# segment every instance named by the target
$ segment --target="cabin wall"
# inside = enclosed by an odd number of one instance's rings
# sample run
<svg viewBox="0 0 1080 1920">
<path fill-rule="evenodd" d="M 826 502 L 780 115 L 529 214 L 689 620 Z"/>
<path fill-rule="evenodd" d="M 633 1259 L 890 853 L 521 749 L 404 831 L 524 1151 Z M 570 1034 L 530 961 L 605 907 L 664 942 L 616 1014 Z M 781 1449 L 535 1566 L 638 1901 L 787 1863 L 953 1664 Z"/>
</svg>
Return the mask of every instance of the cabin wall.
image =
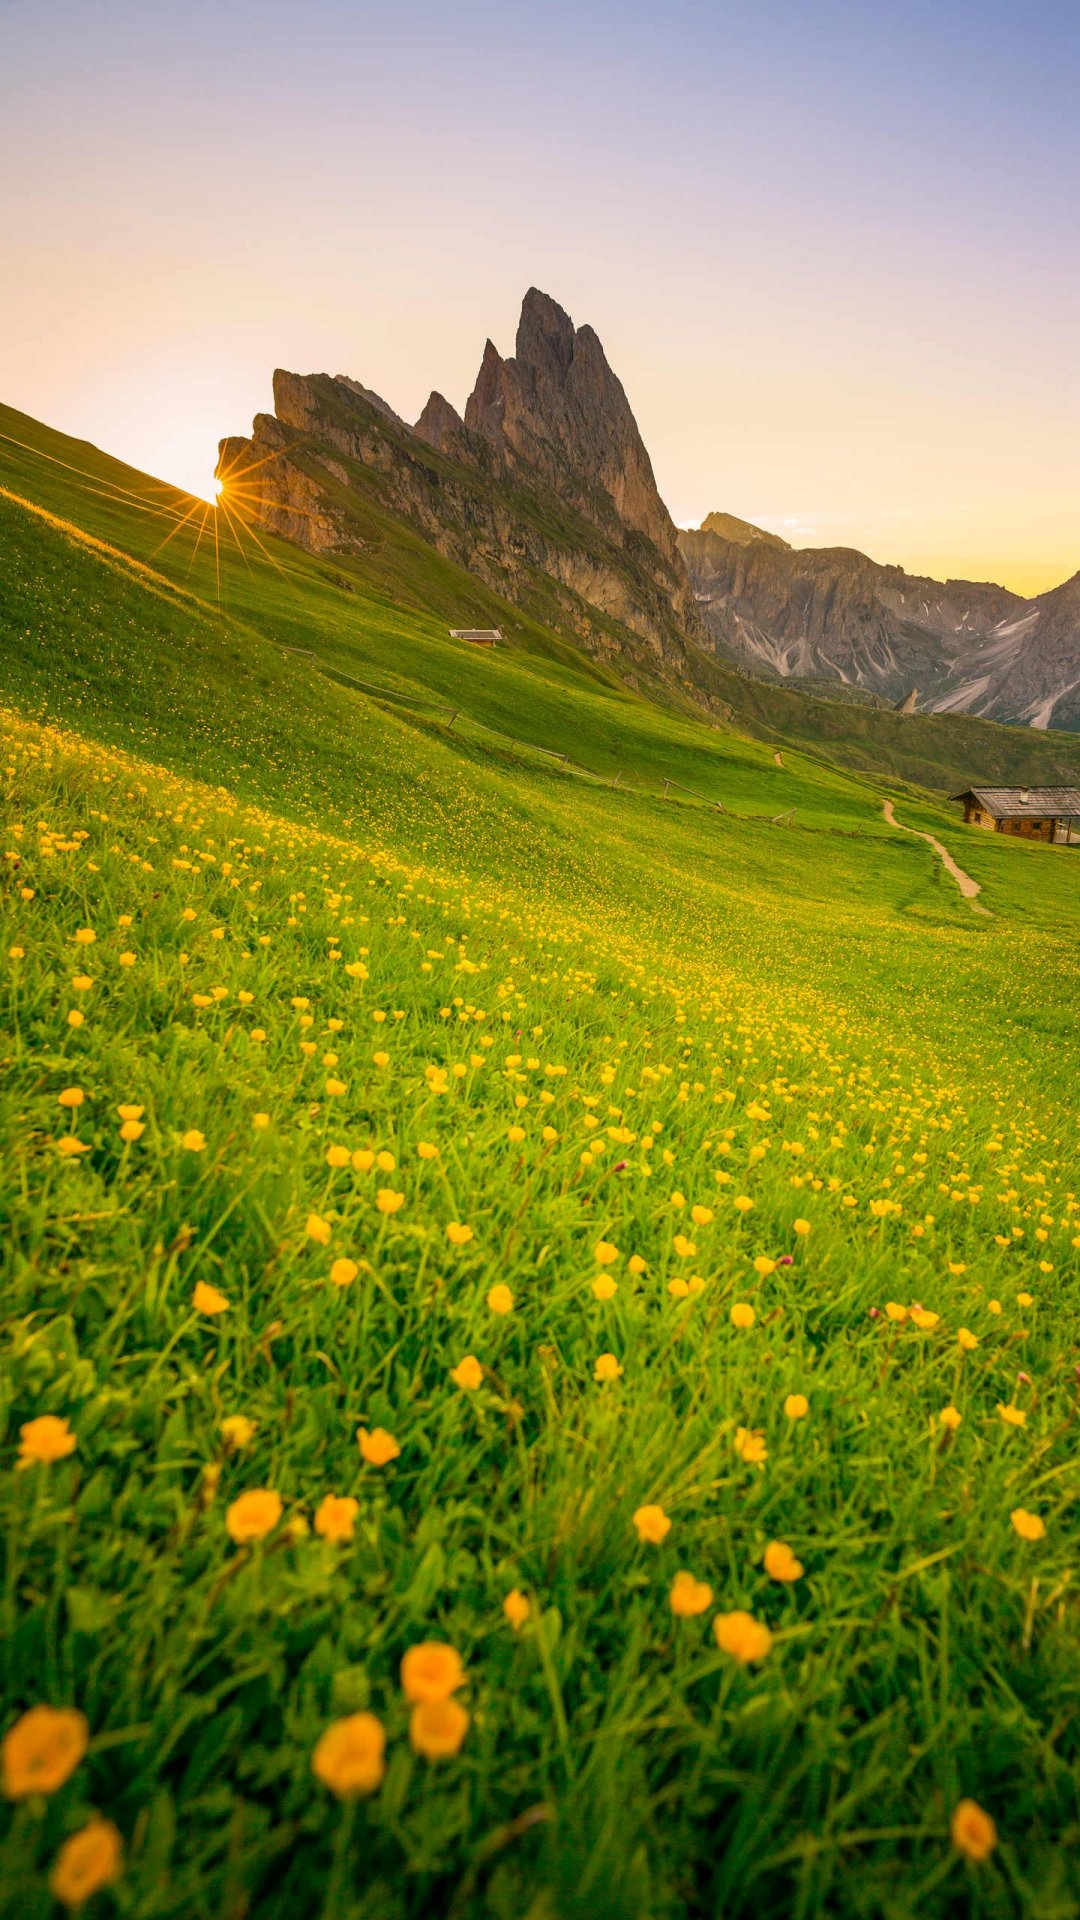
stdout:
<svg viewBox="0 0 1080 1920">
<path fill-rule="evenodd" d="M 964 815 L 965 823 L 977 825 L 985 830 L 994 831 L 997 824 L 992 816 L 971 802 L 966 802 Z"/>
<path fill-rule="evenodd" d="M 1015 836 L 1052 842 L 1054 831 L 1054 821 L 1050 819 L 1025 819 L 1004 819 L 999 822 L 999 830 Z"/>
</svg>

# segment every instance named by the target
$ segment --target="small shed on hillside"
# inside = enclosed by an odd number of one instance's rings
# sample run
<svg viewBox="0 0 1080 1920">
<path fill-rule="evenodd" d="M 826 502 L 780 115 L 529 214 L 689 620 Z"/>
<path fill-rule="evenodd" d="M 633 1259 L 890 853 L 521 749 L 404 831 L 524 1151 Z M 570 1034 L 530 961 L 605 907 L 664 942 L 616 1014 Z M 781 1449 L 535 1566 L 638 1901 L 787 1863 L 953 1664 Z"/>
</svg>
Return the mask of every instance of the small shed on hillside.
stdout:
<svg viewBox="0 0 1080 1920">
<path fill-rule="evenodd" d="M 450 636 L 478 646 L 494 648 L 503 642 L 503 636 L 500 629 L 481 630 L 477 629 L 450 629 Z"/>
<path fill-rule="evenodd" d="M 1035 788 L 972 788 L 950 798 L 964 804 L 964 821 L 988 830 L 1063 844 L 1080 845 L 1080 788 L 1057 787 Z"/>
</svg>

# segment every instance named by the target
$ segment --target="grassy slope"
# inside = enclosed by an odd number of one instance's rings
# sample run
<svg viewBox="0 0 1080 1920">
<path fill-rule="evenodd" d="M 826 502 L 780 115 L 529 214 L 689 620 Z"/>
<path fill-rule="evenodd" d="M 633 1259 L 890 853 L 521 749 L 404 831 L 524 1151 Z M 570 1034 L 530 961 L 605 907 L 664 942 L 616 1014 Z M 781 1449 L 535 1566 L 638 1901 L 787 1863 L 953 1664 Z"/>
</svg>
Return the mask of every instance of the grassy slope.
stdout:
<svg viewBox="0 0 1080 1920">
<path fill-rule="evenodd" d="M 1 499 L 3 697 L 26 717 L 7 722 L 6 1014 L 2 1136 L 14 1159 L 4 1237 L 10 1342 L 3 1354 L 7 1716 L 38 1698 L 81 1706 L 96 1737 L 91 1755 L 41 1818 L 20 1809 L 0 1845 L 9 1910 L 44 1916 L 43 1870 L 64 1832 L 97 1805 L 124 1831 L 126 1914 L 407 1915 L 636 1914 L 1064 1915 L 1078 1863 L 1075 1562 L 1076 1009 L 1080 862 L 965 831 L 927 796 L 903 795 L 900 817 L 940 833 L 984 883 L 993 919 L 974 918 L 923 843 L 886 830 L 871 782 L 650 707 L 549 651 L 478 657 L 367 591 L 345 596 L 320 564 L 283 552 L 291 588 L 262 560 L 223 559 L 221 604 L 202 555 L 155 581 L 132 565 L 161 537 L 136 509 L 39 470 L 2 481 L 118 548 L 117 558 Z M 473 1722 L 461 1758 L 434 1767 L 410 1755 L 396 1665 L 410 1642 L 447 1637 L 465 1657 Z M 237 1492 L 262 1484 L 310 1519 L 327 1491 L 361 1501 L 355 1543 L 333 1550 L 312 1539 L 236 1554 L 222 1516 Z M 390 1763 L 382 1793 L 351 1816 L 309 1777 L 314 1740 L 333 1717 L 367 1705 L 386 1723 Z M 453 733 L 380 707 L 284 652 L 267 634 L 462 705 Z M 744 818 L 603 786 L 548 767 L 507 737 L 566 746 L 584 766 L 713 791 Z M 977 1875 L 949 1853 L 948 1815 L 965 1792 L 994 1811 L 1003 1847 Z M 53 1468 L 9 1472 L 20 1423 L 46 1411 L 71 1420 L 78 1452 Z M 711 1638 L 712 1613 L 740 1606 L 769 1621 L 778 1641 L 759 1669 L 739 1669 Z M 674 1621 L 665 1596 L 680 1566 L 715 1589 L 704 1619 Z M 358 1461 L 358 1422 L 391 1428 L 402 1458 L 381 1474 Z M 779 1536 L 805 1563 L 794 1588 L 767 1579 L 760 1554 Z M 637 1546 L 631 1515 L 654 1500 L 674 1522 L 663 1547 Z M 943 1318 L 926 1333 L 883 1317 L 885 1302 L 920 1300 Z M 327 1168 L 334 1144 L 393 1154 L 384 1171 Z M 613 1300 L 592 1295 L 599 1238 L 618 1246 Z M 250 1447 L 226 1456 L 218 1428 L 234 1412 L 258 1422 Z M 518 1638 L 500 1613 L 511 1585 L 529 1592 L 534 1614 Z M 448 1370 L 471 1350 L 488 1370 L 477 1394 L 454 1388 Z M 1025 1546 L 1008 1524 L 1018 1504 L 1045 1517 L 1047 1540 Z M 231 1300 L 216 1321 L 190 1309 L 199 1278 Z M 764 1471 L 739 1459 L 737 1428 L 765 1431 Z M 143 1105 L 145 1134 L 121 1145 L 116 1106 Z M 351 1287 L 328 1286 L 331 1259 L 362 1263 Z M 613 1388 L 591 1377 L 605 1349 L 624 1365 Z M 932 1423 L 949 1400 L 964 1414 L 954 1440 Z M 516 1297 L 507 1319 L 485 1305 L 496 1281 Z M 54 1141 L 71 1126 L 90 1151 L 64 1159 Z M 797 1427 L 782 1412 L 794 1389 L 812 1404 Z M 1017 1399 L 1028 1424 L 1010 1431 L 995 1410 Z M 733 1301 L 755 1304 L 753 1329 L 730 1326 Z M 378 1211 L 379 1186 L 405 1195 L 400 1213 Z M 445 1235 L 453 1220 L 475 1229 L 460 1253 Z M 538 1805 L 552 1818 L 503 1829 Z M 795 804 L 794 830 L 766 819 Z"/>
</svg>

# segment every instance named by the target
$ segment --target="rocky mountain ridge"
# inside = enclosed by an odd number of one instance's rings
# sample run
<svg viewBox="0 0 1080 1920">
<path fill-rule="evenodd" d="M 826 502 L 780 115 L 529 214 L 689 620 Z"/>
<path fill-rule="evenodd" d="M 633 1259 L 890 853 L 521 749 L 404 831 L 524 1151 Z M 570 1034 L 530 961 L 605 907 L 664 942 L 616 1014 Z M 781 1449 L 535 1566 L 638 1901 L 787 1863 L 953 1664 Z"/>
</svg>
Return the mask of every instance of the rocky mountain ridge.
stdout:
<svg viewBox="0 0 1080 1920">
<path fill-rule="evenodd" d="M 257 415 L 250 438 L 222 441 L 217 466 L 227 499 L 280 535 L 314 551 L 361 552 L 372 537 L 375 506 L 396 513 L 426 541 L 508 600 L 540 615 L 594 653 L 644 654 L 654 674 L 693 687 L 709 645 L 678 542 L 625 394 L 592 328 L 576 327 L 554 300 L 532 288 L 523 301 L 514 357 L 503 358 L 489 340 L 464 418 L 435 390 L 411 428 L 379 396 L 350 377 L 275 372 L 273 415 Z"/>
<path fill-rule="evenodd" d="M 940 582 L 876 562 L 853 548 L 792 549 L 772 535 L 760 540 L 720 530 L 747 525 L 725 515 L 710 515 L 699 529 L 680 532 L 679 542 L 703 617 L 719 651 L 753 675 L 862 688 L 891 702 L 906 704 L 914 687 L 923 711 L 959 712 L 1039 727 L 1080 729 L 1080 575 L 1051 592 L 1028 600 L 997 584 L 954 580 Z"/>
</svg>

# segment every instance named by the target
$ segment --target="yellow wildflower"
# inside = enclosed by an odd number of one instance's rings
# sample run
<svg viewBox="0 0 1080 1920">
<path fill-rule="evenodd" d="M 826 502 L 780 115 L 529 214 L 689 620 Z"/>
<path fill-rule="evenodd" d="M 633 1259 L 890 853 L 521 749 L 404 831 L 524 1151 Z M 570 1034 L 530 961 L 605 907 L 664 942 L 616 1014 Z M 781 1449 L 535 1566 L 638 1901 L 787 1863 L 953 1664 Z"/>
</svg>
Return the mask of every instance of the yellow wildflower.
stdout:
<svg viewBox="0 0 1080 1920">
<path fill-rule="evenodd" d="M 342 1800 L 366 1796 L 376 1791 L 384 1776 L 385 1732 L 379 1720 L 369 1712 L 359 1712 L 333 1722 L 320 1737 L 312 1754 L 312 1768 L 317 1778 Z"/>
<path fill-rule="evenodd" d="M 741 1664 L 757 1663 L 767 1657 L 773 1646 L 773 1637 L 769 1628 L 745 1611 L 737 1610 L 730 1613 L 716 1615 L 713 1624 L 714 1634 L 719 1647 Z"/>
</svg>

